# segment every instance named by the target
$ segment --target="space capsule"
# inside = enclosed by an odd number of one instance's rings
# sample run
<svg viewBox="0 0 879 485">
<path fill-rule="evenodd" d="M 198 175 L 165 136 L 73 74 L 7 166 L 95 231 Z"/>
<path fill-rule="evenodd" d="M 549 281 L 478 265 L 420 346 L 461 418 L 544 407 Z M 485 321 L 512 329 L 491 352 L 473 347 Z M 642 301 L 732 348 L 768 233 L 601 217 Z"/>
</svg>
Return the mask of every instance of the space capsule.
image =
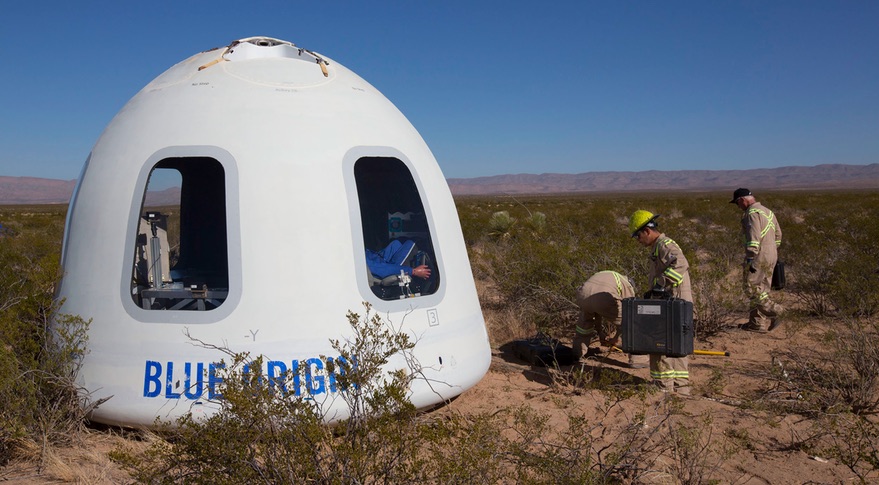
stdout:
<svg viewBox="0 0 879 485">
<path fill-rule="evenodd" d="M 215 367 L 224 356 L 212 345 L 262 357 L 268 376 L 305 369 L 292 392 L 325 397 L 337 392 L 326 358 L 332 358 L 331 339 L 343 339 L 352 332 L 345 314 L 371 304 L 375 312 L 416 339 L 415 354 L 423 373 L 410 387 L 410 401 L 420 409 L 451 399 L 476 384 L 489 368 L 490 348 L 456 209 L 443 174 L 425 142 L 399 110 L 374 87 L 330 58 L 275 38 L 252 37 L 194 55 L 167 70 L 137 93 L 108 124 L 86 160 L 69 206 L 62 255 L 64 275 L 57 294 L 64 302 L 60 312 L 91 320 L 79 379 L 93 401 L 108 398 L 90 416 L 95 422 L 144 427 L 204 407 L 205 413 L 218 395 Z M 395 244 L 406 249 L 398 258 L 401 274 L 375 275 L 367 264 L 365 254 L 378 253 Z M 346 411 L 342 399 L 325 399 L 325 415 L 343 419 Z M 429 278 L 410 273 L 418 266 L 429 268 Z"/>
</svg>

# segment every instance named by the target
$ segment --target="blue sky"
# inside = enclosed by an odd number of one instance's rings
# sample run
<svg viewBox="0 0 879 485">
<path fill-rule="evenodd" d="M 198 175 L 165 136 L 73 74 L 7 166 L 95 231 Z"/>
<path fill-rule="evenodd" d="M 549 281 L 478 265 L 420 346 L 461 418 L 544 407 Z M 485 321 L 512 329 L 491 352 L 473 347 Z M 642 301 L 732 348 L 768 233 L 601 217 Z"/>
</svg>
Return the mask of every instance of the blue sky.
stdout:
<svg viewBox="0 0 879 485">
<path fill-rule="evenodd" d="M 868 164 L 879 160 L 879 1 L 534 1 L 336 1 L 332 2 L 126 1 L 9 1 L 0 9 L 0 112 L 0 175 L 74 179 L 100 133 L 127 100 L 166 69 L 195 53 L 245 37 L 263 35 L 284 39 L 327 56 L 348 67 L 379 89 L 407 116 L 431 148 L 447 177 L 472 177 L 511 173 L 575 173 L 612 170 L 742 169 L 829 163 Z"/>
</svg>

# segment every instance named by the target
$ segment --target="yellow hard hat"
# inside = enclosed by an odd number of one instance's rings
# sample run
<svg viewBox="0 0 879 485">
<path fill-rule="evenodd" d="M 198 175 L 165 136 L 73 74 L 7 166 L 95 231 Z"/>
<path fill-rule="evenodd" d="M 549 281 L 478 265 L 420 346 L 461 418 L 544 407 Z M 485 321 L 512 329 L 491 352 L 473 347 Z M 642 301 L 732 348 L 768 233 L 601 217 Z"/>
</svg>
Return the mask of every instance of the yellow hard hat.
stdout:
<svg viewBox="0 0 879 485">
<path fill-rule="evenodd" d="M 640 230 L 649 225 L 652 227 L 656 227 L 654 220 L 660 216 L 645 210 L 636 210 L 629 219 L 629 230 L 634 238 Z"/>
</svg>

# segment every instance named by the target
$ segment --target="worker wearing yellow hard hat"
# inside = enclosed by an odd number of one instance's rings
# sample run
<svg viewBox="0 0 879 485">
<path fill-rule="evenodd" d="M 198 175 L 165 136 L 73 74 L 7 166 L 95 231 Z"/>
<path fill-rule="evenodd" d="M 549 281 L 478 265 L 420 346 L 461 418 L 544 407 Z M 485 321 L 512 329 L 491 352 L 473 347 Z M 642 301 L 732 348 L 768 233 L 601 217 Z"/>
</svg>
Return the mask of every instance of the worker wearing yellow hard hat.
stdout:
<svg viewBox="0 0 879 485">
<path fill-rule="evenodd" d="M 650 227 L 655 228 L 656 226 L 655 220 L 660 216 L 645 210 L 637 210 L 631 215 L 629 222 L 629 231 L 633 237 L 636 237 L 638 232 L 645 227 Z"/>
<path fill-rule="evenodd" d="M 657 215 L 645 210 L 637 210 L 631 215 L 628 226 L 631 236 L 644 246 L 650 248 L 650 265 L 648 275 L 649 290 L 664 290 L 674 297 L 692 302 L 692 294 L 688 270 L 689 266 L 688 261 L 677 243 L 658 230 Z M 685 395 L 690 395 L 690 387 L 687 357 L 672 357 L 650 353 L 650 374 L 656 385 L 664 391 L 673 391 Z"/>
</svg>

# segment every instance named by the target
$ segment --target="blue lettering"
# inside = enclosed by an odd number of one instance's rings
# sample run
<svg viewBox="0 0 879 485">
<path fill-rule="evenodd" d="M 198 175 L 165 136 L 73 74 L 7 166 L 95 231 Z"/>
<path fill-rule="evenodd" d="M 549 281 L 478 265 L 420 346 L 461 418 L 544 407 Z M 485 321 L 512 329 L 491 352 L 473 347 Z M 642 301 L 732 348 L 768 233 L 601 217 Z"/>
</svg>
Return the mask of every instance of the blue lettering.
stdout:
<svg viewBox="0 0 879 485">
<path fill-rule="evenodd" d="M 155 361 L 146 361 L 144 381 L 144 397 L 155 397 L 159 395 L 161 391 L 161 382 L 159 378 L 162 372 L 162 368 L 160 363 Z"/>
<path fill-rule="evenodd" d="M 345 391 L 347 385 L 342 376 L 346 376 L 357 369 L 357 357 L 340 357 L 310 358 L 303 361 L 291 359 L 289 369 L 285 361 L 267 360 L 264 374 L 253 367 L 252 362 L 243 366 L 242 374 L 245 379 L 250 378 L 252 372 L 258 372 L 258 380 L 254 384 L 267 385 L 279 389 L 282 394 L 292 393 L 296 396 L 339 392 Z M 178 369 L 181 363 L 183 367 L 182 376 L 174 377 L 174 361 L 169 361 L 164 365 L 159 361 L 147 360 L 144 367 L 143 396 L 149 398 L 156 398 L 163 394 L 166 399 L 178 399 L 185 398 L 195 400 L 203 398 L 207 387 L 207 398 L 211 400 L 223 399 L 220 387 L 224 381 L 221 370 L 225 368 L 225 364 L 218 363 L 188 362 L 177 363 Z"/>
<path fill-rule="evenodd" d="M 208 391 L 208 398 L 212 400 L 222 398 L 222 394 L 217 391 L 216 387 L 223 383 L 223 378 L 217 375 L 217 370 L 225 368 L 225 364 L 221 363 L 211 363 L 209 366 Z"/>
<path fill-rule="evenodd" d="M 296 396 L 301 396 L 300 381 L 300 366 L 298 360 L 292 360 L 291 365 L 291 373 L 293 378 L 294 394 Z"/>
<path fill-rule="evenodd" d="M 285 381 L 287 372 L 287 367 L 285 363 L 281 361 L 269 361 L 267 364 L 267 370 L 268 382 L 270 386 L 280 389 L 282 394 L 286 394 L 287 390 Z"/>
<path fill-rule="evenodd" d="M 173 392 L 172 388 L 173 378 L 173 362 L 168 362 L 167 367 L 166 382 L 165 397 L 169 399 L 179 399 L 182 394 Z M 179 388 L 179 379 L 176 384 Z"/>
<path fill-rule="evenodd" d="M 331 393 L 341 389 L 343 391 L 347 389 L 344 384 L 338 386 L 339 389 L 337 389 L 336 378 L 336 373 L 340 376 L 346 376 L 357 368 L 357 363 L 356 358 L 352 358 L 353 364 L 348 362 L 348 360 L 341 356 L 340 356 L 335 359 L 336 365 L 335 364 L 336 372 L 330 374 L 329 376 Z M 356 388 L 358 384 L 354 383 L 353 386 Z M 328 361 L 333 359 L 328 357 Z"/>
<path fill-rule="evenodd" d="M 341 370 L 338 365 L 334 365 L 334 361 L 332 357 L 328 357 L 326 362 L 328 371 L 327 374 L 329 385 L 330 392 L 337 392 L 336 377 L 337 372 L 341 373 Z"/>
<path fill-rule="evenodd" d="M 306 388 L 310 395 L 322 394 L 322 393 L 326 392 L 324 377 L 320 375 L 313 375 L 311 370 L 313 366 L 317 372 L 321 371 L 324 367 L 323 362 L 317 358 L 311 358 L 306 361 L 305 375 L 306 381 Z"/>
<path fill-rule="evenodd" d="M 184 394 L 187 398 L 195 400 L 201 397 L 203 392 L 204 376 L 204 364 L 200 362 L 197 363 L 196 372 L 197 375 L 196 379 L 196 383 L 193 390 L 192 378 L 191 371 L 192 363 L 186 362 L 184 366 L 186 376 Z"/>
<path fill-rule="evenodd" d="M 245 383 L 253 384 L 255 383 L 250 382 L 251 376 L 251 370 L 255 362 L 251 362 L 244 365 L 242 371 L 242 377 Z M 261 385 L 263 382 L 263 378 L 260 372 L 257 370 L 257 380 L 255 384 Z"/>
</svg>

